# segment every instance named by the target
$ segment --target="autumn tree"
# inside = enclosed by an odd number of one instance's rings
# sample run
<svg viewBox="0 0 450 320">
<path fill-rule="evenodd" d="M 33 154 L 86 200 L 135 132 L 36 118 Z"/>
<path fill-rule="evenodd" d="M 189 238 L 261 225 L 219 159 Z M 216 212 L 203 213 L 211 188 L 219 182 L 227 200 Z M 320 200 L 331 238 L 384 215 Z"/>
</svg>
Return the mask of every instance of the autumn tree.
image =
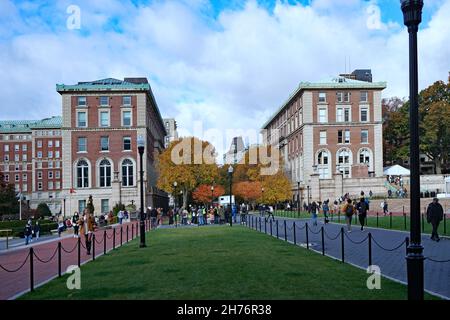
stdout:
<svg viewBox="0 0 450 320">
<path fill-rule="evenodd" d="M 238 182 L 233 185 L 233 192 L 235 196 L 240 198 L 246 202 L 254 204 L 258 201 L 257 200 L 261 199 L 262 191 L 262 186 L 261 182 L 257 181 L 240 181 L 242 182 Z"/>
<path fill-rule="evenodd" d="M 192 194 L 194 201 L 205 204 L 206 205 L 211 202 L 216 198 L 222 196 L 225 192 L 224 188 L 220 185 L 214 185 L 214 189 L 212 191 L 211 189 L 212 185 L 208 185 L 204 184 L 197 187 Z"/>
<path fill-rule="evenodd" d="M 183 197 L 183 207 L 187 206 L 188 195 L 199 186 L 203 184 L 212 184 L 218 177 L 218 168 L 215 162 L 216 153 L 214 148 L 209 142 L 193 137 L 187 137 L 171 143 L 168 149 L 158 156 L 156 160 L 156 167 L 159 175 L 157 187 L 171 194 L 178 194 L 181 190 Z"/>
</svg>

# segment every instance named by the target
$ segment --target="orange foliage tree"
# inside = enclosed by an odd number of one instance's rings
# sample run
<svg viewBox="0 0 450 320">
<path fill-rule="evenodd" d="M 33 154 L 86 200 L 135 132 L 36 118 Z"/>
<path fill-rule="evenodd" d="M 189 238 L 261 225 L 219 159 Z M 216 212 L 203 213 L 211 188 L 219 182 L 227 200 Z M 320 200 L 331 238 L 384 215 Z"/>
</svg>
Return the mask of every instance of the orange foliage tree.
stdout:
<svg viewBox="0 0 450 320">
<path fill-rule="evenodd" d="M 242 181 L 235 184 L 234 184 L 233 188 L 233 192 L 236 196 L 241 197 L 244 201 L 255 204 L 254 203 L 260 198 L 261 198 L 262 190 L 262 186 L 260 182 L 258 181 Z"/>
<path fill-rule="evenodd" d="M 224 188 L 223 187 L 219 185 L 215 185 L 214 187 L 214 191 L 211 190 L 211 185 L 209 185 L 203 184 L 196 188 L 194 192 L 192 194 L 193 198 L 196 202 L 200 202 L 205 204 L 210 203 L 216 198 L 222 196 L 225 192 Z"/>
</svg>

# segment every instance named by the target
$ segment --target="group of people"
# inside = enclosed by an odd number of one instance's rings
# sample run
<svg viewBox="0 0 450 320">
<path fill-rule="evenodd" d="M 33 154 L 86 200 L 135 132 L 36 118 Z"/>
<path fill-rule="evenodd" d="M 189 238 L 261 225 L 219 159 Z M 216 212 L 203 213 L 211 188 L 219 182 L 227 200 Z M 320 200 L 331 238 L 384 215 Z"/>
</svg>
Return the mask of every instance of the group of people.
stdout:
<svg viewBox="0 0 450 320">
<path fill-rule="evenodd" d="M 35 221 L 34 226 L 31 219 L 29 219 L 26 224 L 24 230 L 25 245 L 27 245 L 33 241 L 33 234 L 35 237 L 37 241 L 39 239 L 40 231 L 40 226 L 39 221 Z"/>
<path fill-rule="evenodd" d="M 196 206 L 190 205 L 186 208 L 180 208 L 170 209 L 168 214 L 169 216 L 169 224 L 180 223 L 183 225 L 189 225 L 193 224 L 202 226 L 203 225 L 228 223 L 231 217 L 236 224 L 237 213 L 241 215 L 241 221 L 245 221 L 245 216 L 248 212 L 248 206 L 244 204 L 239 205 L 232 205 L 230 211 L 230 206 L 213 206 L 209 207 L 203 206 Z M 172 219 L 175 218 L 175 221 Z"/>
</svg>

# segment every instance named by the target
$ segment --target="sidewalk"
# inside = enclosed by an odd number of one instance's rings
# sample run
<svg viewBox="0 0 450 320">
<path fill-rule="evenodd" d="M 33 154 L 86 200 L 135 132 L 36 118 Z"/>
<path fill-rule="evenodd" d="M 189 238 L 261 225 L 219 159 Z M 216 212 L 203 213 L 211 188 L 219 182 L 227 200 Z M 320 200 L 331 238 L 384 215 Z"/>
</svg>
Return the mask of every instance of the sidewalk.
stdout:
<svg viewBox="0 0 450 320">
<path fill-rule="evenodd" d="M 77 265 L 78 261 L 78 252 L 77 248 L 78 240 L 71 235 L 68 235 L 63 237 L 50 239 L 27 246 L 22 246 L 6 251 L 0 252 L 0 300 L 13 299 L 19 294 L 28 291 L 30 288 L 31 279 L 29 254 L 32 247 L 34 251 L 33 264 L 34 270 L 33 275 L 35 288 L 41 284 L 58 276 L 58 242 L 61 242 L 62 247 L 61 260 L 61 270 L 63 275 L 70 265 Z M 136 237 L 138 228 L 138 222 L 132 222 L 121 225 L 113 225 L 114 229 L 100 229 L 95 232 L 95 256 L 98 257 L 104 253 L 104 236 L 106 231 L 106 251 L 110 251 L 113 247 L 114 242 L 116 248 L 120 246 L 122 233 L 122 242 L 126 244 L 127 236 L 127 225 L 128 227 L 128 239 L 131 240 L 132 236 Z M 88 256 L 84 247 L 84 238 L 81 242 L 80 258 L 82 264 L 92 260 L 93 256 Z"/>
</svg>

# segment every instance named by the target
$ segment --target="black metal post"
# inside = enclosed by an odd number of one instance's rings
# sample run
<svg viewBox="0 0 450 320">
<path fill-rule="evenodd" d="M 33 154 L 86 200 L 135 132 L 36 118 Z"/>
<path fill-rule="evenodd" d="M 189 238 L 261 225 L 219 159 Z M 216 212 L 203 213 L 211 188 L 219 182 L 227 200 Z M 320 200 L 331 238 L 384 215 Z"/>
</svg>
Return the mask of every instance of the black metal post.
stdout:
<svg viewBox="0 0 450 320">
<path fill-rule="evenodd" d="M 115 239 L 116 237 L 115 228 L 112 229 L 113 233 L 113 251 L 115 248 Z"/>
<path fill-rule="evenodd" d="M 129 225 L 127 225 L 126 232 L 126 241 L 128 244 L 129 240 Z"/>
<path fill-rule="evenodd" d="M 408 254 L 408 248 L 410 243 L 409 238 L 410 237 L 406 237 L 405 243 L 406 245 L 406 254 Z"/>
<path fill-rule="evenodd" d="M 406 231 L 407 227 L 407 222 L 406 215 L 403 211 L 404 221 L 404 228 Z"/>
<path fill-rule="evenodd" d="M 392 212 L 390 212 L 390 229 L 392 229 Z"/>
<path fill-rule="evenodd" d="M 270 220 L 270 235 L 272 236 L 273 235 L 272 224 L 272 220 Z"/>
<path fill-rule="evenodd" d="M 78 238 L 78 267 L 82 266 L 81 265 L 81 238 Z"/>
<path fill-rule="evenodd" d="M 344 245 L 344 228 L 341 228 L 341 253 L 342 263 L 345 263 Z"/>
<path fill-rule="evenodd" d="M 279 239 L 279 231 L 278 224 L 278 220 L 276 220 L 276 231 L 277 239 Z"/>
<path fill-rule="evenodd" d="M 259 218 L 259 222 L 260 230 L 259 230 L 261 233 L 262 229 L 262 220 L 260 216 Z"/>
<path fill-rule="evenodd" d="M 307 248 L 309 251 L 309 236 L 308 223 L 305 223 L 306 237 L 306 242 Z"/>
<path fill-rule="evenodd" d="M 144 179 L 143 162 L 144 146 L 140 145 L 138 148 L 140 159 L 140 244 L 140 248 L 144 248 L 146 247 L 145 236 L 145 231 L 144 210 Z"/>
<path fill-rule="evenodd" d="M 285 240 L 287 243 L 287 231 L 286 220 L 284 220 L 284 228 Z"/>
<path fill-rule="evenodd" d="M 325 255 L 325 246 L 324 239 L 325 241 L 324 236 L 324 228 L 322 225 L 321 229 L 321 233 L 322 247 L 322 255 Z"/>
<path fill-rule="evenodd" d="M 421 22 L 423 4 L 423 0 L 401 0 L 401 7 L 404 17 L 404 24 L 408 27 L 409 39 L 409 76 L 410 98 L 410 128 L 410 215 L 410 232 L 411 242 L 408 248 L 407 262 L 408 296 L 408 300 L 424 300 L 424 264 L 423 247 L 421 243 L 420 218 L 420 176 L 419 123 L 418 100 L 418 68 L 417 45 L 417 37 L 418 27 Z"/>
<path fill-rule="evenodd" d="M 93 234 L 92 239 L 92 258 L 95 262 L 95 245 L 96 243 L 95 234 Z"/>
<path fill-rule="evenodd" d="M 265 225 L 264 230 L 265 228 L 265 234 L 267 234 L 267 220 L 264 216 Z"/>
<path fill-rule="evenodd" d="M 61 277 L 62 275 L 62 269 L 61 264 L 62 260 L 61 251 L 61 242 L 58 242 L 58 277 Z"/>
<path fill-rule="evenodd" d="M 446 231 L 446 215 L 444 212 L 444 234 L 448 233 Z"/>
<path fill-rule="evenodd" d="M 30 254 L 30 290 L 33 291 L 34 291 L 34 252 L 33 247 L 30 247 L 29 256 Z"/>
<path fill-rule="evenodd" d="M 369 231 L 368 239 L 369 259 L 369 266 L 372 266 L 372 235 Z"/>
<path fill-rule="evenodd" d="M 297 182 L 297 209 L 298 219 L 300 216 L 300 207 L 301 203 L 300 190 L 300 182 Z"/>
<path fill-rule="evenodd" d="M 120 232 L 120 246 L 124 245 L 123 244 L 123 228 L 121 225 Z"/>
<path fill-rule="evenodd" d="M 106 250 L 107 252 L 107 233 L 105 229 L 104 231 L 103 237 L 104 251 L 104 255 L 108 254 L 107 253 Z"/>
<path fill-rule="evenodd" d="M 376 217 L 377 224 L 376 225 L 378 229 L 379 226 L 379 214 L 377 211 L 377 219 Z"/>
<path fill-rule="evenodd" d="M 293 233 L 294 241 L 294 245 L 296 245 L 296 229 L 295 220 L 293 223 Z"/>
<path fill-rule="evenodd" d="M 425 222 L 424 215 L 425 214 L 422 214 L 421 221 L 422 228 L 422 232 L 424 232 L 425 227 L 424 220 Z"/>
</svg>

